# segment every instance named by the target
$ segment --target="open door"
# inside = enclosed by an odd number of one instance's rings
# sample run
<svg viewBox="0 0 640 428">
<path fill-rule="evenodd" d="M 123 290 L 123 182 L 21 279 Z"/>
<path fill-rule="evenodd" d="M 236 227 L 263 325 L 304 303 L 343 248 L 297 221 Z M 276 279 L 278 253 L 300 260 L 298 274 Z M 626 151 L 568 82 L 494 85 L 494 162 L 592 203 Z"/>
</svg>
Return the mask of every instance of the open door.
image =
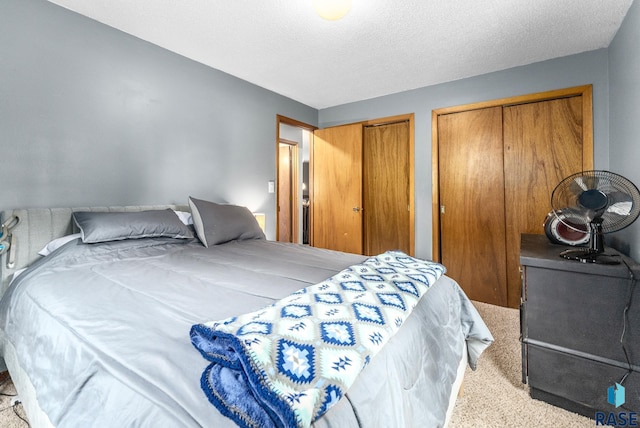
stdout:
<svg viewBox="0 0 640 428">
<path fill-rule="evenodd" d="M 297 206 L 297 187 L 295 177 L 297 177 L 297 152 L 298 148 L 296 144 L 280 142 L 278 152 L 279 156 L 278 183 L 278 233 L 277 240 L 281 242 L 287 242 L 291 243 L 298 242 L 295 211 L 295 206 Z"/>
<path fill-rule="evenodd" d="M 314 132 L 313 155 L 313 169 L 312 192 L 313 196 L 312 213 L 312 246 L 359 254 L 363 253 L 362 188 L 362 155 L 363 139 L 362 124 L 357 123 L 317 130 Z"/>
</svg>

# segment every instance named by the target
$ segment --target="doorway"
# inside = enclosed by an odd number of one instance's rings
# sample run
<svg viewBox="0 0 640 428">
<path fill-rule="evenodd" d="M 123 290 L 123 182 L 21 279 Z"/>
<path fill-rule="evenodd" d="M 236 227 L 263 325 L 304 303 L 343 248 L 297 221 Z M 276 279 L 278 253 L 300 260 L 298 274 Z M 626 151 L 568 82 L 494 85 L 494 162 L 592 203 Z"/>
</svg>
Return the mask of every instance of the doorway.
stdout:
<svg viewBox="0 0 640 428">
<path fill-rule="evenodd" d="M 310 180 L 311 148 L 313 132 L 317 128 L 299 121 L 282 116 L 277 115 L 276 156 L 277 193 L 276 198 L 276 241 L 306 244 L 310 244 L 310 206 L 312 202 L 309 190 L 311 185 Z"/>
</svg>

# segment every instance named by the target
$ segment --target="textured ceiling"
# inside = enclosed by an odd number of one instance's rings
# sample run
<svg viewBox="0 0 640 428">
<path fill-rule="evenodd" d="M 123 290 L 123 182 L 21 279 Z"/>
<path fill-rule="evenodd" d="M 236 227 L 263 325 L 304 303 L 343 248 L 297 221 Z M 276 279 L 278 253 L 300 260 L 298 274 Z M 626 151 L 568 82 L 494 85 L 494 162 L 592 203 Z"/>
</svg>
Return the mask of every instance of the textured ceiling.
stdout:
<svg viewBox="0 0 640 428">
<path fill-rule="evenodd" d="M 319 109 L 380 96 L 605 47 L 611 42 L 633 0 L 354 0 L 350 13 L 340 21 L 326 21 L 315 15 L 309 0 L 49 0 L 54 3 L 194 60 Z"/>
</svg>

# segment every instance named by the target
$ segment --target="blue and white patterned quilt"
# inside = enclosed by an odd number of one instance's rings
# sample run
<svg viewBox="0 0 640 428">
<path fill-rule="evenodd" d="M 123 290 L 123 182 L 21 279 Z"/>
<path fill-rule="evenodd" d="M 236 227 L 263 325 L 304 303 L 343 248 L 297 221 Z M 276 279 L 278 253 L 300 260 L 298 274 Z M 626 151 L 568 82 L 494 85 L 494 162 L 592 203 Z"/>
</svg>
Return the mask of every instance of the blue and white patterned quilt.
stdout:
<svg viewBox="0 0 640 428">
<path fill-rule="evenodd" d="M 224 320 L 193 325 L 190 333 L 192 343 L 210 363 L 202 375 L 201 385 L 210 401 L 225 415 L 243 427 L 308 427 L 340 399 L 370 360 L 400 328 L 419 300 L 446 270 L 441 264 L 413 258 L 401 252 L 387 252 L 346 269 L 321 283 L 300 290 L 261 310 Z"/>
</svg>

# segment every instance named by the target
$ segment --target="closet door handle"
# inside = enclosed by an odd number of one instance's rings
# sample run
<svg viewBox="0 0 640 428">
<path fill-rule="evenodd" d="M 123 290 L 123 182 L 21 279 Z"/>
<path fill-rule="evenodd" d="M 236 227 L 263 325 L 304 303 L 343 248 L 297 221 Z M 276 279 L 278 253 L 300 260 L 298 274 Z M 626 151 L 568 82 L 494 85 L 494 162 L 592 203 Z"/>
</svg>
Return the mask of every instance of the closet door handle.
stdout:
<svg viewBox="0 0 640 428">
<path fill-rule="evenodd" d="M 361 210 L 361 208 L 359 207 L 353 207 L 352 211 L 353 210 L 355 212 L 360 212 Z"/>
</svg>

